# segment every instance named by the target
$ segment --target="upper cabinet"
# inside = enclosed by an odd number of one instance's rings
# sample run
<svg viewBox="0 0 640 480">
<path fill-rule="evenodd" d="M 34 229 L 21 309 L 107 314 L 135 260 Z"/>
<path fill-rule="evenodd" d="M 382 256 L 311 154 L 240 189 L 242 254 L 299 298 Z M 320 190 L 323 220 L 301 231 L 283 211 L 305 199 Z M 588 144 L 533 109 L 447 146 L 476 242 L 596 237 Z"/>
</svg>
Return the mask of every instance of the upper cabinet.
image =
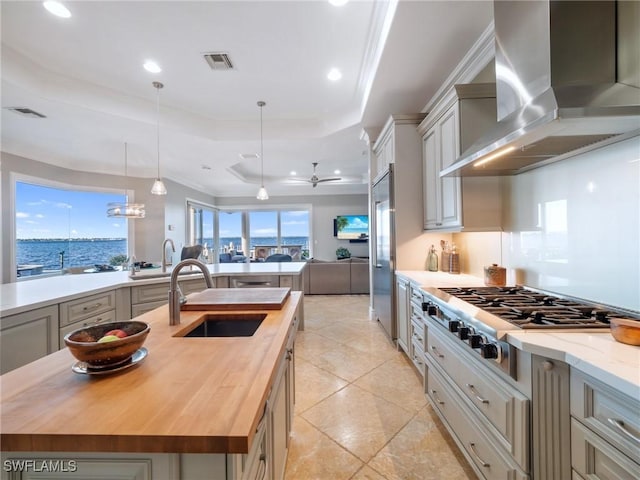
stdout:
<svg viewBox="0 0 640 480">
<path fill-rule="evenodd" d="M 496 123 L 495 84 L 469 84 L 457 85 L 448 92 L 421 123 L 418 128 L 422 142 L 424 217 L 424 230 L 470 231 L 490 231 L 501 230 L 502 192 L 504 180 L 500 177 L 440 177 L 440 172 L 454 162 L 465 149 L 489 127 Z"/>
</svg>

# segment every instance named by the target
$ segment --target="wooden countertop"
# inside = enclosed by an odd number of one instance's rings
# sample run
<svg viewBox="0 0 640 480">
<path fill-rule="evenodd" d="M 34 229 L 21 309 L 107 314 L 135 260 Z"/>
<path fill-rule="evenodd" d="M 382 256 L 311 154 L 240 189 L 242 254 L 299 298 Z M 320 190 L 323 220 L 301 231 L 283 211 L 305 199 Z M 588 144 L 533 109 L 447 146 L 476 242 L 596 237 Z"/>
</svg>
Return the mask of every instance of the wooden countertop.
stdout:
<svg viewBox="0 0 640 480">
<path fill-rule="evenodd" d="M 161 307 L 136 318 L 151 325 L 151 331 L 144 345 L 149 351 L 147 358 L 137 366 L 109 376 L 78 375 L 70 370 L 76 360 L 66 348 L 6 374 L 0 377 L 0 438 L 3 451 L 133 452 L 194 453 L 247 453 L 265 405 L 301 296 L 301 292 L 292 292 L 281 310 L 264 310 L 267 316 L 253 337 L 214 338 L 183 338 L 173 337 L 199 318 L 204 312 L 182 311 L 181 325 L 169 326 L 167 306 Z"/>
</svg>

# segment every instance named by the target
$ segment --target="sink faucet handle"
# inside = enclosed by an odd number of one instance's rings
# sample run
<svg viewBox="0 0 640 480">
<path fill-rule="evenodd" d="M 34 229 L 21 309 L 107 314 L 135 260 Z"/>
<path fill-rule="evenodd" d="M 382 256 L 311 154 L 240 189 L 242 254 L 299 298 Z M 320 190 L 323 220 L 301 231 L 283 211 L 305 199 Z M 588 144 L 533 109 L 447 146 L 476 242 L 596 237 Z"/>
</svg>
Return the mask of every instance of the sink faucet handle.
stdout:
<svg viewBox="0 0 640 480">
<path fill-rule="evenodd" d="M 179 304 L 182 305 L 186 303 L 187 303 L 187 299 L 185 295 L 183 293 L 179 285 L 178 283 L 176 286 L 179 298 Z"/>
</svg>

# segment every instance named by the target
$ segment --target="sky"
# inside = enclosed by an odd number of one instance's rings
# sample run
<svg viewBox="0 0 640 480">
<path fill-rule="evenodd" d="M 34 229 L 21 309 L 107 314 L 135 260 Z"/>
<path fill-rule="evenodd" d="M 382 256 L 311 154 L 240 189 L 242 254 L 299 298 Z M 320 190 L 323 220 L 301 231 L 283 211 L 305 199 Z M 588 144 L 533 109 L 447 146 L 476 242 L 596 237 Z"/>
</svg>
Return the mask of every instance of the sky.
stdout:
<svg viewBox="0 0 640 480">
<path fill-rule="evenodd" d="M 17 182 L 16 187 L 16 239 L 47 238 L 125 238 L 127 234 L 127 220 L 123 218 L 109 218 L 106 214 L 108 202 L 121 202 L 125 199 L 123 194 L 72 191 Z"/>
<path fill-rule="evenodd" d="M 124 194 L 116 194 L 67 190 L 16 182 L 16 239 L 72 238 L 125 238 L 127 234 L 127 220 L 123 218 L 110 218 L 106 216 L 107 204 L 111 202 L 123 202 Z M 281 227 L 283 236 L 309 236 L 309 213 L 305 211 L 281 212 Z M 250 217 L 251 233 L 252 237 L 272 237 L 277 235 L 276 211 L 260 211 L 251 213 Z M 221 237 L 235 237 L 241 235 L 241 212 L 230 213 L 220 212 L 219 216 Z M 212 232 L 213 217 L 209 215 L 204 217 L 204 229 Z"/>
</svg>

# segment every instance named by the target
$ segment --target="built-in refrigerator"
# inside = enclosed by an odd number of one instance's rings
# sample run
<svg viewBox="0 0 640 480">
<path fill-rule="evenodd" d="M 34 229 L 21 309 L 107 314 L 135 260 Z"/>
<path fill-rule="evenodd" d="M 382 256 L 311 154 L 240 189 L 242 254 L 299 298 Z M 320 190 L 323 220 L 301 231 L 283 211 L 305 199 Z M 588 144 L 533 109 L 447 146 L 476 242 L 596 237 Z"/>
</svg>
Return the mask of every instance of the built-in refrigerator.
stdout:
<svg viewBox="0 0 640 480">
<path fill-rule="evenodd" d="M 372 250 L 373 257 L 373 300 L 372 304 L 374 317 L 381 325 L 391 340 L 396 339 L 394 295 L 394 255 L 395 249 L 393 189 L 393 163 L 388 168 L 376 177 L 372 184 L 372 205 L 373 221 L 371 237 L 375 243 Z"/>
</svg>

